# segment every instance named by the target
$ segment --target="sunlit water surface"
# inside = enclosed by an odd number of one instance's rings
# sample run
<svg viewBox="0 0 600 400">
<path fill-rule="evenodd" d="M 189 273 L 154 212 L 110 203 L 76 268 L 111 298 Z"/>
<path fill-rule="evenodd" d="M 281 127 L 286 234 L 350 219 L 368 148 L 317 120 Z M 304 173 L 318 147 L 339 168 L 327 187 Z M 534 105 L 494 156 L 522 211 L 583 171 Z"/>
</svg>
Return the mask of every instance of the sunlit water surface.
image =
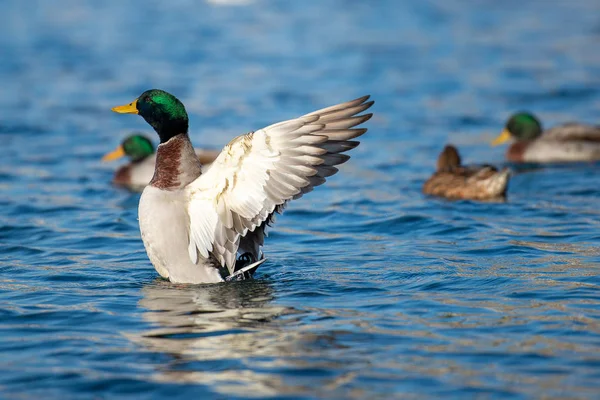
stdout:
<svg viewBox="0 0 600 400">
<path fill-rule="evenodd" d="M 355 398 L 430 397 L 534 398 L 538 397 L 597 398 L 600 388 L 600 210 L 600 164 L 516 170 L 506 203 L 451 202 L 423 197 L 420 190 L 445 142 L 457 144 L 466 162 L 502 162 L 504 149 L 487 146 L 512 111 L 531 108 L 549 125 L 569 120 L 600 121 L 600 4 L 596 1 L 378 1 L 326 0 L 310 2 L 248 1 L 133 1 L 4 1 L 0 18 L 0 140 L 2 144 L 0 183 L 0 398 L 20 398 L 219 397 Z M 278 221 L 265 248 L 269 261 L 260 268 L 254 281 L 206 286 L 174 285 L 159 279 L 148 261 L 139 236 L 137 217 L 138 195 L 110 186 L 114 165 L 101 164 L 100 157 L 132 130 L 149 130 L 141 117 L 112 114 L 109 107 L 128 102 L 151 86 L 170 90 L 183 100 L 191 116 L 191 136 L 196 146 L 221 147 L 238 134 L 368 93 L 376 100 L 368 133 L 340 173 L 319 189 L 292 205 Z"/>
</svg>

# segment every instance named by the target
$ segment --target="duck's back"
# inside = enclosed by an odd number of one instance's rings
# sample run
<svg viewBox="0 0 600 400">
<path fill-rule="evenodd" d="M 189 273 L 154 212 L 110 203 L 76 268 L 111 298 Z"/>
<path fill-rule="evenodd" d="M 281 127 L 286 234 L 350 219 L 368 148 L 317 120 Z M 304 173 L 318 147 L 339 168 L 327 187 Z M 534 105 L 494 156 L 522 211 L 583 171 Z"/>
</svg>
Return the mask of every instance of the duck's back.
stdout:
<svg viewBox="0 0 600 400">
<path fill-rule="evenodd" d="M 540 136 L 540 140 L 545 141 L 557 141 L 566 142 L 573 141 L 600 142 L 600 126 L 572 122 L 553 127 L 547 130 Z"/>
</svg>

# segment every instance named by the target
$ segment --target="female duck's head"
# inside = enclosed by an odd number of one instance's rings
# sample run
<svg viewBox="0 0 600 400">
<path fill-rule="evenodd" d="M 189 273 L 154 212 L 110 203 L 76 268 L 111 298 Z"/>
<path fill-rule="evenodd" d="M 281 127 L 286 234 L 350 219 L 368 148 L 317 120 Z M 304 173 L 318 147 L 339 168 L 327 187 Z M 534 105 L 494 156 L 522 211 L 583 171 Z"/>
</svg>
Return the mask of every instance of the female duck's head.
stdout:
<svg viewBox="0 0 600 400">
<path fill-rule="evenodd" d="M 178 98 L 162 90 L 153 89 L 144 92 L 135 100 L 129 104 L 112 108 L 113 112 L 138 114 L 144 118 L 146 122 L 152 126 L 158 134 L 161 143 L 164 143 L 174 136 L 183 133 L 187 133 L 189 122 L 187 113 L 184 106 Z"/>
<path fill-rule="evenodd" d="M 452 145 L 446 145 L 443 150 L 440 154 L 437 161 L 437 172 L 449 172 L 456 168 L 461 167 L 461 160 L 460 156 L 456 147 Z"/>
<path fill-rule="evenodd" d="M 491 144 L 495 146 L 503 143 L 513 138 L 519 141 L 527 141 L 534 140 L 542 134 L 542 126 L 539 120 L 531 114 L 526 112 L 520 112 L 512 115 L 507 122 L 503 131 Z"/>
<path fill-rule="evenodd" d="M 138 134 L 128 136 L 114 151 L 113 151 L 105 155 L 102 159 L 104 161 L 113 161 L 126 155 L 134 162 L 140 161 L 153 154 L 154 152 L 154 147 L 151 141 L 145 136 Z"/>
</svg>

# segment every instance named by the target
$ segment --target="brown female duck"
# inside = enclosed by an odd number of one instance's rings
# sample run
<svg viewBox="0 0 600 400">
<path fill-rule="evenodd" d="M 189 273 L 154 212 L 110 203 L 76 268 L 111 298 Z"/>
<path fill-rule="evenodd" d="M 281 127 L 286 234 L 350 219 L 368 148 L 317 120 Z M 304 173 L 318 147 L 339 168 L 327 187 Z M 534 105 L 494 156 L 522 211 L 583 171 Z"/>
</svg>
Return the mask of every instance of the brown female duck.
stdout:
<svg viewBox="0 0 600 400">
<path fill-rule="evenodd" d="M 437 196 L 452 199 L 462 199 L 483 200 L 499 198 L 504 196 L 506 192 L 510 173 L 508 169 L 504 169 L 500 171 L 494 167 L 489 165 L 477 166 L 462 166 L 460 157 L 456 147 L 447 144 L 437 159 L 437 170 L 424 184 L 422 190 L 424 194 Z"/>
</svg>

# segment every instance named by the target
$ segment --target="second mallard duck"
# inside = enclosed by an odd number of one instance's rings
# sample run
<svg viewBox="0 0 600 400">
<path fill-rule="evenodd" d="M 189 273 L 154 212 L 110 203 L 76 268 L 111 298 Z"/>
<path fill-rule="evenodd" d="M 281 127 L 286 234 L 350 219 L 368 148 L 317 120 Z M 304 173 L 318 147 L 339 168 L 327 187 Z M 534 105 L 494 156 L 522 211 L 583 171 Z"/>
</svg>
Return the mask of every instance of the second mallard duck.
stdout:
<svg viewBox="0 0 600 400">
<path fill-rule="evenodd" d="M 498 145 L 513 139 L 516 141 L 507 150 L 506 157 L 509 161 L 516 162 L 542 163 L 595 161 L 600 160 L 600 126 L 589 125 L 580 123 L 568 123 L 543 131 L 540 121 L 532 114 L 525 112 L 519 112 L 511 116 L 507 122 L 503 131 L 491 144 Z"/>
<path fill-rule="evenodd" d="M 506 193 L 510 172 L 507 168 L 500 171 L 494 167 L 489 165 L 477 166 L 462 166 L 460 157 L 457 149 L 451 145 L 447 145 L 440 154 L 437 161 L 437 170 L 425 183 L 422 189 L 424 194 L 432 195 L 452 199 L 461 199 L 484 200 L 495 199 L 503 197 Z"/>
<path fill-rule="evenodd" d="M 149 138 L 141 134 L 132 134 L 123 140 L 121 144 L 113 151 L 103 156 L 102 161 L 112 161 L 123 157 L 128 156 L 131 162 L 118 168 L 113 177 L 113 183 L 117 185 L 122 186 L 134 191 L 141 191 L 151 180 L 154 174 L 156 159 L 156 155 L 154 146 Z M 197 155 L 204 170 L 216 159 L 219 153 L 218 151 L 199 149 L 195 149 Z"/>
</svg>

